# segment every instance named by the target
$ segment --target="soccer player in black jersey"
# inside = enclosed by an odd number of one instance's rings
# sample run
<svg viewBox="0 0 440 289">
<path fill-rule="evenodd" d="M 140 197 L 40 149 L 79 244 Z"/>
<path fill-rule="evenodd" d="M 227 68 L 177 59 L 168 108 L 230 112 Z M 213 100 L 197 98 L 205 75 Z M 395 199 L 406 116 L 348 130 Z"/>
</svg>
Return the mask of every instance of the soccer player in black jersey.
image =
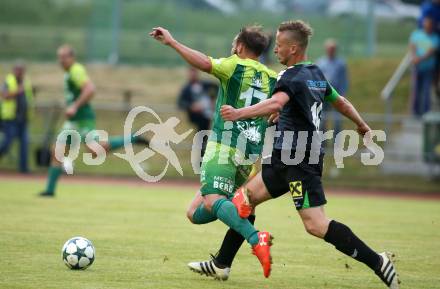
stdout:
<svg viewBox="0 0 440 289">
<path fill-rule="evenodd" d="M 276 137 L 270 161 L 263 161 L 262 171 L 235 194 L 233 201 L 242 219 L 248 217 L 255 206 L 270 199 L 277 198 L 289 191 L 307 232 L 335 246 L 337 250 L 365 264 L 374 271 L 387 286 L 392 289 L 399 288 L 397 273 L 389 255 L 385 253 L 376 253 L 354 234 L 349 227 L 326 216 L 324 210 L 326 200 L 321 180 L 322 172 L 323 154 L 318 135 L 321 112 L 324 101 L 329 101 L 340 112 L 356 124 L 358 133 L 363 136 L 370 131 L 369 127 L 349 101 L 335 91 L 327 81 L 318 67 L 312 63 L 307 61 L 306 54 L 309 39 L 313 30 L 303 21 L 290 21 L 280 24 L 277 33 L 275 51 L 279 61 L 288 68 L 280 73 L 272 98 L 251 106 L 238 109 L 225 104 L 220 110 L 224 120 L 233 121 L 265 115 L 275 115 L 280 136 Z M 303 160 L 293 165 L 287 162 L 293 158 L 297 159 L 297 154 L 303 154 Z M 232 246 L 225 239 L 222 249 Z"/>
</svg>

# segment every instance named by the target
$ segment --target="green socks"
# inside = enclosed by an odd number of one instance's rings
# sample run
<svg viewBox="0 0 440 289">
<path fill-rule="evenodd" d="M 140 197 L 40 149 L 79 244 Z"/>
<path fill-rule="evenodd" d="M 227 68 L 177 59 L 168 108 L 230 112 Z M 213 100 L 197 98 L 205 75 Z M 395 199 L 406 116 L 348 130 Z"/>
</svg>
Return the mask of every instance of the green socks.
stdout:
<svg viewBox="0 0 440 289">
<path fill-rule="evenodd" d="M 195 211 L 192 218 L 192 222 L 195 224 L 206 224 L 214 221 L 218 219 L 217 218 L 214 214 L 210 212 L 205 208 L 203 204 L 201 204 Z"/>
<path fill-rule="evenodd" d="M 48 174 L 48 180 L 46 190 L 47 193 L 54 195 L 55 191 L 55 189 L 58 179 L 62 172 L 61 167 L 53 166 L 52 165 L 49 169 Z"/>
<path fill-rule="evenodd" d="M 109 140 L 109 150 L 115 150 L 124 147 L 125 141 L 125 137 L 123 136 L 116 136 L 114 137 L 110 137 Z M 131 142 L 132 144 L 136 143 L 139 137 L 137 136 L 131 135 L 129 139 L 128 138 L 128 142 Z"/>
<path fill-rule="evenodd" d="M 211 212 L 206 209 L 202 203 L 195 211 L 192 218 L 192 222 L 195 224 L 204 224 L 212 222 L 218 219 L 220 220 L 232 229 L 239 233 L 252 245 L 258 244 L 258 232 L 249 221 L 248 219 L 243 219 L 239 216 L 236 208 L 232 202 L 226 199 L 218 199 L 214 204 Z"/>
<path fill-rule="evenodd" d="M 216 217 L 232 229 L 239 233 L 247 240 L 249 244 L 255 245 L 259 242 L 258 236 L 258 232 L 254 227 L 249 221 L 248 219 L 243 219 L 239 216 L 236 208 L 232 202 L 226 199 L 220 199 L 215 202 L 213 206 L 212 211 Z"/>
</svg>

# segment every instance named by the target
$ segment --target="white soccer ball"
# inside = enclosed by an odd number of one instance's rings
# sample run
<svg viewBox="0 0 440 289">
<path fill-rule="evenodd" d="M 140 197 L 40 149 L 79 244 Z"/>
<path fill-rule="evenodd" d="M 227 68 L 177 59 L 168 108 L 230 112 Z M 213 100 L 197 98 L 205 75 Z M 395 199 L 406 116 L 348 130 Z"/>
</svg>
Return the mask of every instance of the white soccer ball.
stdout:
<svg viewBox="0 0 440 289">
<path fill-rule="evenodd" d="M 67 267 L 73 270 L 77 270 L 81 269 L 82 270 L 87 268 L 93 264 L 95 257 L 95 249 L 92 243 L 88 239 L 81 237 L 75 237 L 68 240 L 64 245 L 62 249 L 62 256 L 63 260 Z"/>
</svg>

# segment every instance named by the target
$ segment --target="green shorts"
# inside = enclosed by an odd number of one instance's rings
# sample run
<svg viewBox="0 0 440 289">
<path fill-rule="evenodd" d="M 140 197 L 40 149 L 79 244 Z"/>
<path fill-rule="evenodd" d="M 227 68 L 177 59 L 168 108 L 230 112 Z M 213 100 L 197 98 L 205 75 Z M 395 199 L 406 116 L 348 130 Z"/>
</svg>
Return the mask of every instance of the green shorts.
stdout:
<svg viewBox="0 0 440 289">
<path fill-rule="evenodd" d="M 84 120 L 79 120 L 71 121 L 69 120 L 65 121 L 61 129 L 58 134 L 59 135 L 64 132 L 68 130 L 74 130 L 78 132 L 80 136 L 81 140 L 81 143 L 85 143 L 85 136 L 91 132 L 96 130 L 96 123 L 95 119 L 86 119 Z M 69 135 L 66 140 L 66 144 L 69 145 L 72 143 L 72 139 L 70 135 Z M 95 131 L 93 137 L 96 141 L 98 138 L 98 136 Z"/>
<path fill-rule="evenodd" d="M 240 154 L 236 149 L 214 142 L 208 142 L 202 164 L 201 171 L 201 189 L 200 189 L 202 196 L 212 194 L 218 194 L 226 196 L 231 199 L 235 191 L 246 182 L 252 169 L 252 164 L 241 165 L 237 163 L 236 158 L 237 159 L 236 155 Z"/>
</svg>

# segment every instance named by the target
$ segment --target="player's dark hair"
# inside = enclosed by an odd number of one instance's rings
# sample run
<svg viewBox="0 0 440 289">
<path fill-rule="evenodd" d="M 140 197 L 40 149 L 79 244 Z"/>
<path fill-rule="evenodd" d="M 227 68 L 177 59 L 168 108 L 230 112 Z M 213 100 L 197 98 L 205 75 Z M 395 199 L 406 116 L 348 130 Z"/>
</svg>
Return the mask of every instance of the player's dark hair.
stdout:
<svg viewBox="0 0 440 289">
<path fill-rule="evenodd" d="M 310 38 L 313 34 L 313 30 L 310 26 L 310 25 L 301 20 L 295 20 L 293 21 L 286 21 L 281 23 L 278 29 L 279 32 L 283 32 L 286 31 L 290 32 L 290 34 L 293 40 L 299 44 L 302 48 L 306 49 Z"/>
<path fill-rule="evenodd" d="M 253 25 L 251 26 L 247 26 L 242 28 L 238 34 L 236 38 L 237 43 L 241 43 L 249 50 L 257 56 L 260 56 L 266 48 L 268 46 L 269 42 L 267 35 L 263 31 L 261 26 L 257 25 Z"/>
</svg>

